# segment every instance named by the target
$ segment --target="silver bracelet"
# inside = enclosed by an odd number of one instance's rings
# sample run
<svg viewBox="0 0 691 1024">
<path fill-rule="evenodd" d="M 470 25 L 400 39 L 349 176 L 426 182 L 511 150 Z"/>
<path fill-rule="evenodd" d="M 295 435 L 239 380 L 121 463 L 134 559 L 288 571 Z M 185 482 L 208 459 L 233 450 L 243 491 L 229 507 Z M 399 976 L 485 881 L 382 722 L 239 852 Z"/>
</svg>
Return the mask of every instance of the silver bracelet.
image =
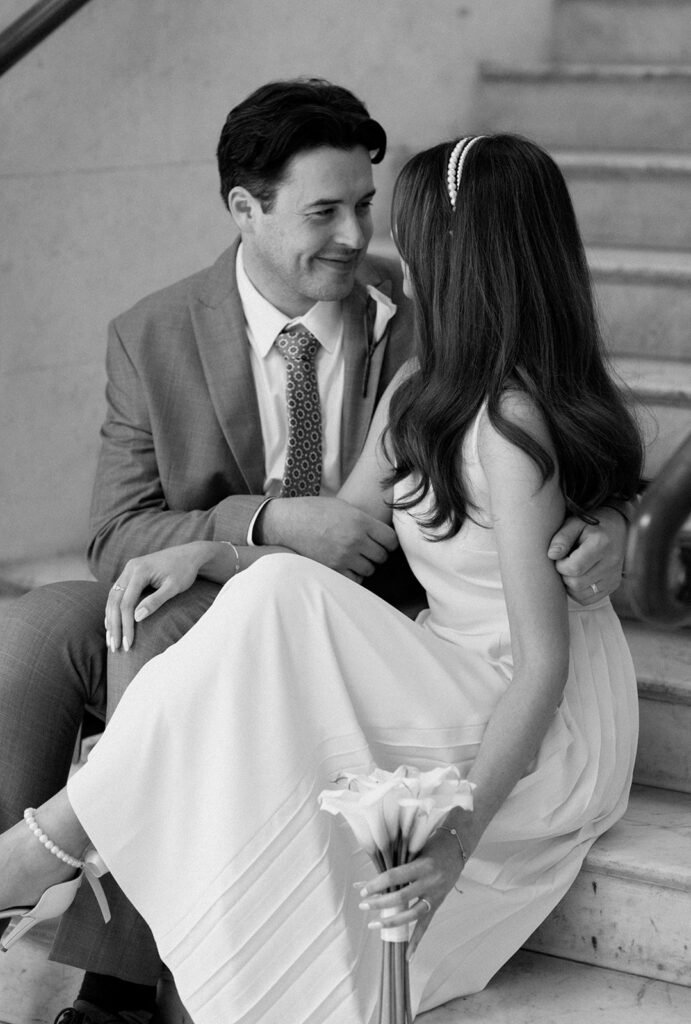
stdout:
<svg viewBox="0 0 691 1024">
<path fill-rule="evenodd" d="M 70 855 L 60 848 L 57 844 L 50 840 L 47 834 L 42 831 L 35 818 L 36 809 L 32 808 L 27 808 L 24 812 L 24 819 L 29 829 L 44 847 L 57 858 L 75 869 L 83 869 L 85 862 Z"/>
<path fill-rule="evenodd" d="M 435 831 L 442 830 L 446 831 L 453 835 L 457 840 L 462 860 L 462 871 L 466 864 L 468 859 L 460 837 L 456 829 L 447 826 L 439 825 Z M 454 884 L 454 888 L 459 894 L 463 894 L 463 890 L 459 889 L 458 886 Z"/>
<path fill-rule="evenodd" d="M 232 578 L 240 572 L 240 558 L 238 550 L 236 546 L 231 542 L 227 540 L 222 540 L 221 542 L 231 547 L 234 553 L 235 559 L 235 566 Z"/>
</svg>

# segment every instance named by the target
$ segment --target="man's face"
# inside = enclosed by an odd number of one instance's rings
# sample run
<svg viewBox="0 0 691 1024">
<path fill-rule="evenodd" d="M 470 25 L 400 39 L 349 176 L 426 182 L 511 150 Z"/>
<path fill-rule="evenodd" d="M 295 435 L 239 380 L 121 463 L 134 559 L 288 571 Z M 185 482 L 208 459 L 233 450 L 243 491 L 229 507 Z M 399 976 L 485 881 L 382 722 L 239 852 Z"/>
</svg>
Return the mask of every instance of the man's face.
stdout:
<svg viewBox="0 0 691 1024">
<path fill-rule="evenodd" d="M 257 200 L 250 199 L 251 214 L 241 226 L 245 269 L 250 279 L 263 296 L 286 315 L 293 317 L 305 312 L 318 300 L 342 300 L 352 291 L 357 267 L 366 250 L 372 235 L 371 204 L 374 193 L 370 156 L 364 147 L 344 151 L 326 147 L 297 154 L 287 165 L 285 179 L 277 190 L 273 207 L 269 212 L 263 212 Z"/>
</svg>

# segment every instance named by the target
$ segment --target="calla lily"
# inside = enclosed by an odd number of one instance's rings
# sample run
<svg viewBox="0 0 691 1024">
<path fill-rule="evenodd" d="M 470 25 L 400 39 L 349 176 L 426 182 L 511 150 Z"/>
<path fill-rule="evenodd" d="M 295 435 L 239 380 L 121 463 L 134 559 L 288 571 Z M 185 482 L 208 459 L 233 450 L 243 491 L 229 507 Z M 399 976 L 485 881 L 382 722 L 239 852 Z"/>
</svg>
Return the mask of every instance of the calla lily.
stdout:
<svg viewBox="0 0 691 1024">
<path fill-rule="evenodd" d="M 462 779 L 456 766 L 448 766 L 424 772 L 409 766 L 400 766 L 394 773 L 378 769 L 367 776 L 344 772 L 337 780 L 343 788 L 323 791 L 319 798 L 321 808 L 334 814 L 341 813 L 345 817 L 362 847 L 374 858 L 379 852 L 388 861 L 396 845 L 407 848 L 408 857 L 417 853 L 452 808 L 457 807 L 472 811 L 473 802 L 472 793 L 473 785 Z"/>
<path fill-rule="evenodd" d="M 345 790 L 326 790 L 321 793 L 319 799 L 321 809 L 333 814 L 342 814 L 353 832 L 359 844 L 374 860 L 379 852 L 387 851 L 390 844 L 389 836 L 379 805 L 365 803 L 361 792 Z"/>
</svg>

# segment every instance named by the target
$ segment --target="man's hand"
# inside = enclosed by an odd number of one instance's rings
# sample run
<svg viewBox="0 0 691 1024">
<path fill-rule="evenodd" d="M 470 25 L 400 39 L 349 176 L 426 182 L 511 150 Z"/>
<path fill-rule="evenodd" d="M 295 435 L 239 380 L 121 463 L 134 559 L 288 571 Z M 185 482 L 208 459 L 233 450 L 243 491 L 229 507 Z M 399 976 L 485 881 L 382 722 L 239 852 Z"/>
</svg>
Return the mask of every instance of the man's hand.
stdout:
<svg viewBox="0 0 691 1024">
<path fill-rule="evenodd" d="M 599 525 L 589 525 L 579 518 L 570 517 L 553 537 L 547 554 L 555 563 L 570 597 L 582 605 L 592 604 L 613 593 L 621 583 L 626 545 L 627 525 L 622 515 L 610 508 L 599 508 L 592 515 L 599 520 Z"/>
<path fill-rule="evenodd" d="M 381 521 L 337 498 L 317 497 L 273 499 L 262 510 L 255 528 L 255 539 L 259 544 L 281 545 L 334 569 L 358 582 L 372 574 L 377 566 L 383 563 L 399 543 L 392 528 Z"/>
</svg>

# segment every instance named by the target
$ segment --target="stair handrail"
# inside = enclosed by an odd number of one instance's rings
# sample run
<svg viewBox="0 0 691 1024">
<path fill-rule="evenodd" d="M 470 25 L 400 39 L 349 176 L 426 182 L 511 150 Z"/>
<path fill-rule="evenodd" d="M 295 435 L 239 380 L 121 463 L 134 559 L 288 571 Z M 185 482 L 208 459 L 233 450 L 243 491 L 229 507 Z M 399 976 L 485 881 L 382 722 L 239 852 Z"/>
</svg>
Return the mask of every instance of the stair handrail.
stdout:
<svg viewBox="0 0 691 1024">
<path fill-rule="evenodd" d="M 16 19 L 4 30 L 0 33 L 0 76 L 4 73 L 80 8 L 86 4 L 89 0 L 39 0 L 34 5 Z"/>
<path fill-rule="evenodd" d="M 634 610 L 643 620 L 666 626 L 679 626 L 691 621 L 691 547 L 683 546 L 682 528 L 691 511 L 691 433 L 674 453 L 645 491 L 636 510 L 629 535 L 626 562 L 627 589 Z"/>
</svg>

